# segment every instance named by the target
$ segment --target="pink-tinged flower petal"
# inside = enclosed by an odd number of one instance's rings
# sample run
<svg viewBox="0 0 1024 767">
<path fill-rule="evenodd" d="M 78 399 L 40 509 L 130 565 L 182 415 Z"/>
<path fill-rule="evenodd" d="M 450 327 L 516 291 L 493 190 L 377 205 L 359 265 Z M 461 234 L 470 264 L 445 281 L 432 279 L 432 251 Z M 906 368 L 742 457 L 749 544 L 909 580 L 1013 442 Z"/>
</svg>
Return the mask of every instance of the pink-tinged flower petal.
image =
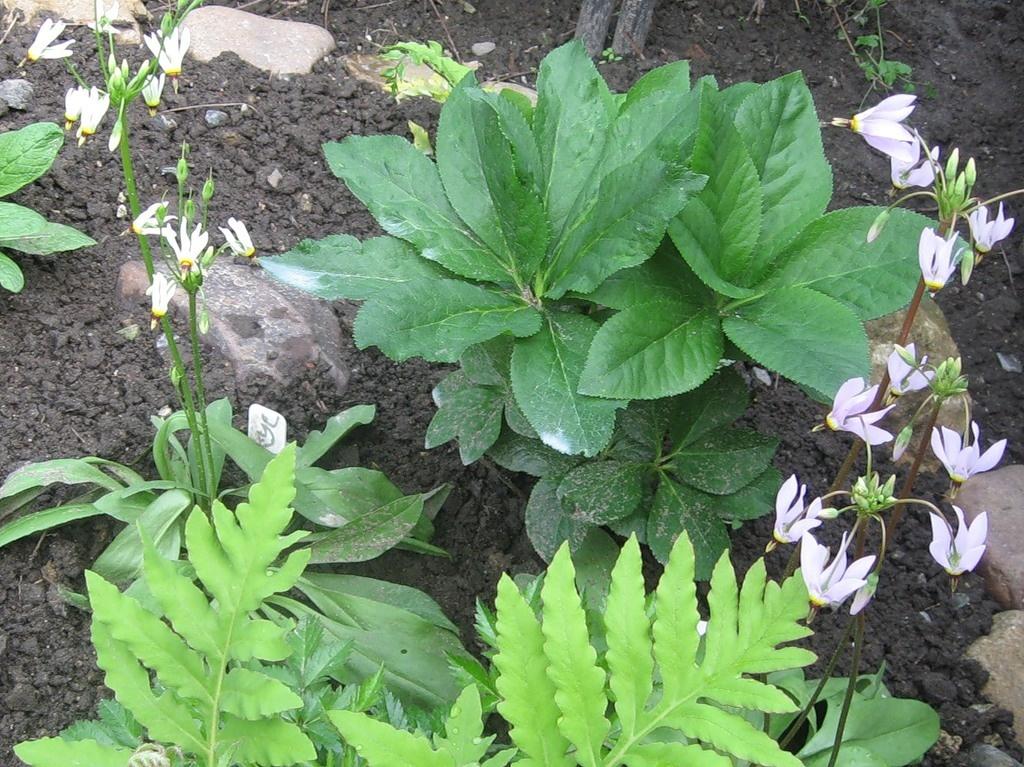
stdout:
<svg viewBox="0 0 1024 767">
<path fill-rule="evenodd" d="M 912 155 L 911 142 L 895 140 L 888 138 L 882 138 L 866 134 L 862 134 L 865 141 L 872 147 L 889 156 L 905 162 L 909 160 Z"/>
<path fill-rule="evenodd" d="M 858 615 L 871 601 L 875 593 L 875 589 L 869 580 L 857 591 L 850 608 L 850 615 Z"/>
<path fill-rule="evenodd" d="M 930 516 L 932 531 L 932 540 L 929 546 L 929 551 L 935 561 L 944 569 L 950 570 L 949 554 L 952 546 L 952 534 L 945 519 L 937 514 L 931 512 Z"/>
<path fill-rule="evenodd" d="M 990 470 L 996 466 L 1002 458 L 1008 441 L 1004 439 L 995 443 L 978 458 L 973 468 L 972 475 Z"/>
</svg>

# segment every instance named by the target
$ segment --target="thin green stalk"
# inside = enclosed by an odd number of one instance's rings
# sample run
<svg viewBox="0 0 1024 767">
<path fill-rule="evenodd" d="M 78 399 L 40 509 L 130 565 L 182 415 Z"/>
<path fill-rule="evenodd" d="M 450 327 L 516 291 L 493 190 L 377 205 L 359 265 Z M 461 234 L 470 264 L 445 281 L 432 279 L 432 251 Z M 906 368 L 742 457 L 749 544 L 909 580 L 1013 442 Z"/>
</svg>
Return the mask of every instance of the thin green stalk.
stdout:
<svg viewBox="0 0 1024 767">
<path fill-rule="evenodd" d="M 126 109 L 122 119 L 122 134 L 119 148 L 123 176 L 131 215 L 133 221 L 140 215 L 141 210 L 135 177 L 134 168 L 130 147 L 130 140 L 128 112 Z M 146 268 L 148 278 L 152 281 L 154 274 L 154 267 L 152 251 L 145 235 L 137 233 L 137 238 Z"/>
<path fill-rule="evenodd" d="M 198 402 L 197 410 L 201 431 L 197 436 L 200 460 L 208 465 L 207 480 L 209 484 L 206 489 L 211 504 L 217 493 L 217 488 L 213 486 L 215 479 L 212 445 L 208 426 L 206 394 L 203 379 L 201 354 L 197 318 L 197 307 L 196 292 L 189 291 L 189 323 L 191 350 Z"/>
<path fill-rule="evenodd" d="M 180 383 L 178 388 L 188 426 L 193 437 L 199 433 L 198 425 L 196 419 L 196 409 L 183 360 L 175 340 L 169 319 L 166 315 L 161 320 L 161 324 L 172 358 L 173 369 L 177 372 Z M 208 495 L 205 463 L 202 459 L 202 450 L 198 450 L 200 458 L 197 462 L 198 482 L 197 495 L 207 497 L 208 501 L 204 506 L 208 509 L 212 500 Z"/>
<path fill-rule="evenodd" d="M 858 615 L 853 621 L 856 625 L 852 663 L 850 674 L 830 758 L 827 767 L 835 767 L 841 749 L 843 736 L 857 681 L 864 637 L 864 615 Z"/>
<path fill-rule="evenodd" d="M 853 628 L 855 621 L 852 617 L 847 623 L 846 629 L 838 642 L 831 658 L 814 692 L 798 717 L 792 722 L 779 742 L 780 748 L 784 749 L 791 741 L 810 714 L 821 695 L 827 683 L 833 674 L 842 650 L 843 650 Z"/>
</svg>

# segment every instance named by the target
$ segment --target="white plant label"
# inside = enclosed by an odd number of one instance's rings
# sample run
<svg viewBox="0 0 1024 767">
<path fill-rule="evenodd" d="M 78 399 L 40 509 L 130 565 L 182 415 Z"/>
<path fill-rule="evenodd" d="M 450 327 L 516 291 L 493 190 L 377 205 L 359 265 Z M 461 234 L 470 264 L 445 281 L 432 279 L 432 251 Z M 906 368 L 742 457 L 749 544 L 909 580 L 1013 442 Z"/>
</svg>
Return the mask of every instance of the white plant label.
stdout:
<svg viewBox="0 0 1024 767">
<path fill-rule="evenodd" d="M 286 444 L 287 424 L 284 416 L 260 404 L 254 403 L 249 406 L 248 417 L 248 436 L 258 444 L 274 454 L 279 454 Z"/>
</svg>

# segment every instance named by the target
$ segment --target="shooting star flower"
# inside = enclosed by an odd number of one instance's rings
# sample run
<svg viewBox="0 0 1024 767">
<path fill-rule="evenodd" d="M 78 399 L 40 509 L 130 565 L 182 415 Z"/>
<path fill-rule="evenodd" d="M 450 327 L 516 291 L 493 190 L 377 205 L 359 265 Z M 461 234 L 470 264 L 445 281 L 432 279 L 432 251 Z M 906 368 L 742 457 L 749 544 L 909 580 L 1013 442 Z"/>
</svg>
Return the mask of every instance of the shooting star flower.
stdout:
<svg viewBox="0 0 1024 767">
<path fill-rule="evenodd" d="M 144 85 L 142 91 L 143 98 L 149 110 L 151 116 L 155 115 L 158 108 L 161 102 L 162 94 L 166 80 L 166 75 L 162 73 L 151 75 Z"/>
<path fill-rule="evenodd" d="M 76 133 L 79 145 L 84 144 L 87 138 L 95 134 L 106 113 L 109 106 L 109 95 L 92 86 L 83 102 L 79 127 Z"/>
<path fill-rule="evenodd" d="M 936 146 L 930 152 L 928 156 L 921 160 L 921 143 L 919 139 L 911 145 L 911 156 L 909 160 L 905 161 L 895 156 L 891 156 L 891 178 L 894 189 L 901 190 L 911 187 L 930 187 L 935 180 L 935 168 L 940 156 L 940 148 Z"/>
<path fill-rule="evenodd" d="M 159 272 L 154 275 L 152 283 L 147 289 L 146 294 L 151 296 L 151 329 L 155 328 L 158 322 L 167 314 L 170 301 L 176 290 L 177 284 Z"/>
<path fill-rule="evenodd" d="M 996 466 L 1003 456 L 1007 443 L 1007 439 L 999 440 L 982 454 L 979 446 L 980 430 L 976 422 L 971 421 L 971 430 L 974 438 L 971 444 L 967 445 L 959 433 L 945 427 L 934 428 L 931 437 L 931 445 L 933 452 L 946 469 L 955 488 L 975 475 L 990 470 Z"/>
<path fill-rule="evenodd" d="M 73 53 L 70 49 L 74 41 L 55 42 L 63 32 L 66 26 L 65 22 L 59 21 L 55 22 L 51 19 L 46 19 L 42 24 L 33 42 L 27 52 L 26 57 L 29 61 L 34 62 L 40 59 L 53 59 L 70 57 Z"/>
<path fill-rule="evenodd" d="M 148 235 L 161 235 L 165 225 L 177 217 L 166 214 L 167 208 L 167 203 L 161 201 L 153 204 L 143 211 L 134 220 L 132 224 L 132 231 L 137 234 Z"/>
<path fill-rule="evenodd" d="M 951 233 L 949 237 L 944 239 L 932 229 L 927 228 L 921 231 L 919 242 L 919 264 L 925 284 L 930 291 L 934 292 L 942 289 L 957 268 L 958 258 L 953 253 L 953 249 L 957 236 L 956 232 Z"/>
<path fill-rule="evenodd" d="M 903 94 L 886 98 L 873 107 L 858 113 L 849 119 L 837 118 L 832 120 L 833 125 L 845 127 L 861 135 L 869 145 L 889 156 L 906 163 L 913 159 L 913 145 L 917 142 L 914 134 L 900 123 L 913 112 L 916 96 Z"/>
<path fill-rule="evenodd" d="M 840 388 L 835 397 L 832 409 L 826 417 L 825 426 L 834 431 L 845 431 L 855 434 L 870 445 L 882 444 L 893 439 L 892 434 L 874 425 L 886 415 L 893 406 L 872 412 L 868 412 L 875 400 L 878 390 L 878 385 L 868 387 L 862 378 L 857 377 L 848 380 Z"/>
<path fill-rule="evenodd" d="M 183 59 L 189 47 L 190 41 L 190 34 L 187 28 L 178 27 L 165 37 L 160 33 L 146 35 L 144 39 L 148 48 L 157 59 L 160 67 L 167 76 L 174 79 L 181 75 Z"/>
<path fill-rule="evenodd" d="M 945 518 L 935 513 L 931 513 L 932 541 L 928 549 L 934 560 L 945 569 L 947 573 L 955 579 L 967 572 L 974 570 L 985 551 L 988 528 L 987 512 L 980 513 L 971 524 L 967 524 L 962 509 L 953 505 L 958 521 L 958 528 L 955 535 Z"/>
<path fill-rule="evenodd" d="M 898 397 L 910 392 L 922 390 L 928 387 L 930 381 L 934 376 L 934 372 L 920 370 L 927 362 L 927 354 L 915 365 L 910 364 L 899 350 L 894 350 L 887 359 L 887 368 L 890 379 L 889 393 L 893 397 Z M 916 351 L 915 344 L 911 343 L 903 350 L 910 359 L 916 360 Z"/>
<path fill-rule="evenodd" d="M 800 540 L 803 534 L 821 525 L 820 515 L 822 510 L 822 501 L 816 497 L 809 505 L 805 505 L 806 486 L 800 484 L 794 474 L 781 487 L 776 496 L 776 519 L 773 534 L 773 539 L 766 548 L 768 552 L 780 543 L 794 543 Z"/>
<path fill-rule="evenodd" d="M 80 119 L 83 108 L 89 96 L 89 90 L 81 86 L 77 86 L 68 90 L 65 97 L 65 111 L 64 115 L 65 123 L 65 130 L 70 130 L 74 123 Z"/>
<path fill-rule="evenodd" d="M 230 249 L 234 254 L 248 258 L 252 258 L 255 254 L 256 250 L 244 223 L 232 217 L 228 221 L 228 228 L 220 227 L 220 230 L 224 236 Z"/>
<path fill-rule="evenodd" d="M 1003 205 L 1001 202 L 996 217 L 993 221 L 988 220 L 988 209 L 983 205 L 968 215 L 968 220 L 975 250 L 981 254 L 987 254 L 995 244 L 1009 235 L 1015 222 L 1015 218 L 1005 218 Z"/>
<path fill-rule="evenodd" d="M 197 224 L 190 235 L 188 232 L 186 220 L 182 219 L 180 223 L 180 230 L 177 234 L 173 227 L 165 226 L 161 234 L 176 257 L 179 267 L 183 274 L 187 274 L 195 267 L 208 243 L 209 236 L 207 232 L 203 231 L 201 224 Z"/>
<path fill-rule="evenodd" d="M 818 543 L 810 533 L 804 533 L 801 540 L 801 569 L 812 607 L 818 609 L 828 606 L 838 606 L 850 596 L 868 583 L 868 576 L 876 558 L 872 555 L 861 557 L 848 566 L 847 550 L 849 543 L 848 535 L 844 532 L 841 544 L 834 559 L 829 563 L 830 551 L 827 547 Z"/>
</svg>

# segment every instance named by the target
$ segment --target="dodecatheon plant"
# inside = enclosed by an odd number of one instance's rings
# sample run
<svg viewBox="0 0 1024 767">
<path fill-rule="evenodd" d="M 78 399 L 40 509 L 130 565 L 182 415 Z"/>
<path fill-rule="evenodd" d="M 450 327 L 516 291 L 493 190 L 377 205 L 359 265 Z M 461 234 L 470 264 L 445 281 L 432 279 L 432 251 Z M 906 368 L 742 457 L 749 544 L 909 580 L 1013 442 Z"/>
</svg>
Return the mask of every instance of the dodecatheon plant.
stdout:
<svg viewBox="0 0 1024 767">
<path fill-rule="evenodd" d="M 766 552 L 773 550 L 777 544 L 794 543 L 800 540 L 805 533 L 821 525 L 822 502 L 820 498 L 816 498 L 809 504 L 805 504 L 806 486 L 799 483 L 796 476 L 792 475 L 781 487 L 777 493 L 775 505 L 776 511 L 776 519 L 773 534 L 773 539 L 766 547 Z"/>
<path fill-rule="evenodd" d="M 832 120 L 832 124 L 841 127 L 846 127 L 861 135 L 868 144 L 879 151 L 904 163 L 910 163 L 913 159 L 914 146 L 917 142 L 913 133 L 901 124 L 913 111 L 915 107 L 916 96 L 903 94 L 886 98 L 873 107 L 856 114 L 850 119 L 837 118 Z"/>
<path fill-rule="evenodd" d="M 80 146 L 91 136 L 95 134 L 109 107 L 109 95 L 93 86 L 84 99 L 81 111 L 80 122 L 76 135 Z"/>
<path fill-rule="evenodd" d="M 167 203 L 161 201 L 151 205 L 139 214 L 133 221 L 131 229 L 135 234 L 148 235 L 161 235 L 165 225 L 177 217 L 167 214 Z"/>
<path fill-rule="evenodd" d="M 118 18 L 119 10 L 119 4 L 118 0 L 114 0 L 112 4 L 106 9 L 103 0 L 96 0 L 94 7 L 94 21 L 88 22 L 87 27 L 102 34 L 117 34 L 120 30 L 113 26 L 113 21 Z"/>
<path fill-rule="evenodd" d="M 891 178 L 893 187 L 899 191 L 911 187 L 928 187 L 933 184 L 935 177 L 935 171 L 940 155 L 940 148 L 935 146 L 925 158 L 921 161 L 921 142 L 919 138 L 911 145 L 911 159 L 905 161 L 895 156 L 890 156 L 891 168 Z"/>
<path fill-rule="evenodd" d="M 958 259 L 953 253 L 953 249 L 956 242 L 957 232 L 952 232 L 948 238 L 943 238 L 932 229 L 923 229 L 920 236 L 918 253 L 919 257 L 919 264 L 924 282 L 927 288 L 934 293 L 942 288 L 956 270 Z"/>
<path fill-rule="evenodd" d="M 220 230 L 224 236 L 231 251 L 236 255 L 251 258 L 255 255 L 256 251 L 249 234 L 244 223 L 232 217 L 228 221 L 228 228 L 220 227 Z"/>
<path fill-rule="evenodd" d="M 988 528 L 987 512 L 982 512 L 971 524 L 967 525 L 962 508 L 953 505 L 958 521 L 958 528 L 955 535 L 946 519 L 939 514 L 931 513 L 932 539 L 929 550 L 933 558 L 951 576 L 954 590 L 958 578 L 965 573 L 974 570 L 985 551 Z"/>
<path fill-rule="evenodd" d="M 190 235 L 187 228 L 187 221 L 183 218 L 180 222 L 180 229 L 177 234 L 171 226 L 165 226 L 162 231 L 162 235 L 176 257 L 180 269 L 183 275 L 188 275 L 197 264 L 207 246 L 209 238 L 208 232 L 204 231 L 201 224 L 197 224 Z"/>
<path fill-rule="evenodd" d="M 176 291 L 177 285 L 174 281 L 167 278 L 162 273 L 158 272 L 154 274 L 152 284 L 146 289 L 146 294 L 151 296 L 151 329 L 155 328 L 159 320 L 166 316 L 170 301 Z"/>
<path fill-rule="evenodd" d="M 851 604 L 850 611 L 850 615 L 857 615 L 866 607 L 873 597 L 877 589 L 879 577 L 876 571 L 869 574 L 865 585 L 858 589 Z"/>
<path fill-rule="evenodd" d="M 825 426 L 834 431 L 845 431 L 855 434 L 870 445 L 882 444 L 893 439 L 892 434 L 874 425 L 886 415 L 893 406 L 886 407 L 880 410 L 868 412 L 877 396 L 878 386 L 867 386 L 863 378 L 858 377 L 847 380 L 838 390 L 831 410 L 825 419 Z"/>
<path fill-rule="evenodd" d="M 190 43 L 190 34 L 187 28 L 178 27 L 165 37 L 162 32 L 145 36 L 144 40 L 148 48 L 157 59 L 160 67 L 166 75 L 176 82 L 176 78 L 181 75 L 183 59 Z"/>
<path fill-rule="evenodd" d="M 147 106 L 151 116 L 155 116 L 157 109 L 161 103 L 162 93 L 166 80 L 166 75 L 162 73 L 151 75 L 144 85 L 142 91 L 143 98 Z"/>
<path fill-rule="evenodd" d="M 971 429 L 974 439 L 970 445 L 966 444 L 959 433 L 945 427 L 934 428 L 931 437 L 931 445 L 933 452 L 946 469 L 953 484 L 953 496 L 959 487 L 971 477 L 994 468 L 1002 458 L 1007 443 L 1006 439 L 999 440 L 982 454 L 980 450 L 980 430 L 976 422 L 971 421 Z"/>
<path fill-rule="evenodd" d="M 848 565 L 847 550 L 849 543 L 848 534 L 844 532 L 840 546 L 834 559 L 829 563 L 830 548 L 818 543 L 810 533 L 804 533 L 801 539 L 801 549 L 800 558 L 802 575 L 806 585 L 813 613 L 826 606 L 838 607 L 850 596 L 868 583 L 868 575 L 876 559 L 874 555 L 863 556 Z"/>
<path fill-rule="evenodd" d="M 1008 236 L 1012 230 L 1015 220 L 1014 218 L 1005 218 L 1003 205 L 1001 202 L 996 217 L 990 222 L 988 218 L 989 212 L 985 206 L 981 206 L 968 215 L 968 219 L 974 248 L 980 254 L 987 254 L 995 244 Z"/>
<path fill-rule="evenodd" d="M 890 377 L 889 396 L 893 399 L 910 392 L 922 390 L 928 387 L 930 382 L 935 375 L 933 371 L 926 371 L 922 370 L 928 359 L 927 354 L 917 361 L 915 344 L 911 343 L 904 347 L 897 347 L 889 356 L 887 362 L 887 369 Z"/>
<path fill-rule="evenodd" d="M 83 108 L 89 96 L 89 90 L 81 86 L 77 86 L 68 90 L 65 97 L 65 111 L 64 115 L 65 123 L 65 130 L 70 130 L 74 123 L 80 119 Z"/>
<path fill-rule="evenodd" d="M 68 41 L 56 42 L 57 38 L 62 34 L 66 26 L 64 22 L 46 19 L 42 24 L 34 40 L 26 54 L 26 59 L 32 63 L 40 59 L 53 59 L 70 57 L 73 52 L 69 49 L 75 41 Z"/>
</svg>

